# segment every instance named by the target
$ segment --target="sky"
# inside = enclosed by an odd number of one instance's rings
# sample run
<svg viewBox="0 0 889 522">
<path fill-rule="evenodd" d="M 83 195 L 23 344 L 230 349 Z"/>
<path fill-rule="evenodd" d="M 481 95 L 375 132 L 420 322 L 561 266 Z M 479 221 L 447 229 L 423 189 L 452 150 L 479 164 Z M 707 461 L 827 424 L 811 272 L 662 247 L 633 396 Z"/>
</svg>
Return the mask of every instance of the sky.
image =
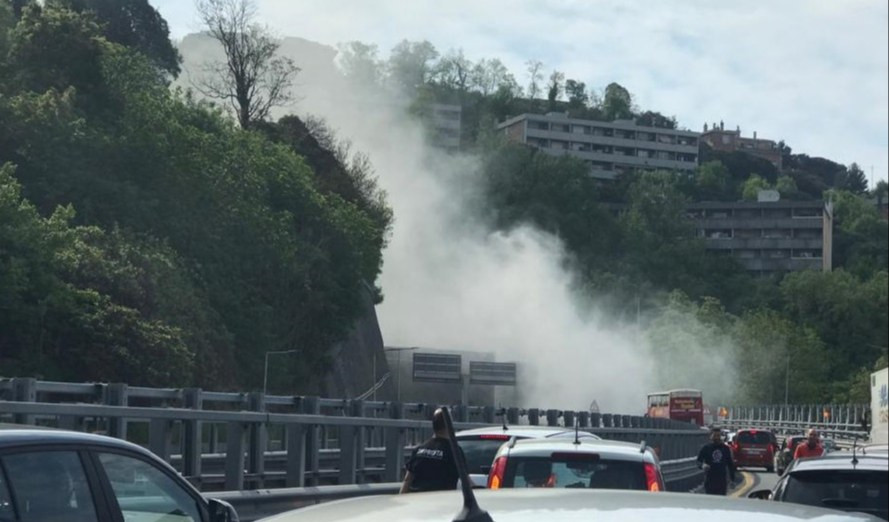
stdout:
<svg viewBox="0 0 889 522">
<path fill-rule="evenodd" d="M 889 163 L 889 3 L 884 0 L 771 0 L 767 2 L 714 2 L 703 0 L 525 0 L 503 1 L 451 0 L 445 2 L 426 0 L 257 0 L 258 20 L 280 36 L 296 36 L 332 46 L 354 40 L 377 44 L 383 57 L 402 39 L 430 41 L 440 53 L 461 48 L 469 59 L 499 58 L 523 86 L 528 84 L 524 63 L 531 59 L 542 61 L 547 72 L 555 69 L 600 91 L 613 80 L 628 88 L 640 108 L 675 116 L 681 127 L 701 131 L 704 123 L 724 121 L 726 128 L 740 127 L 743 135 L 785 141 L 795 152 L 825 157 L 846 165 L 856 161 L 873 181 L 887 178 Z M 150 0 L 168 22 L 174 40 L 201 29 L 191 0 Z"/>
</svg>

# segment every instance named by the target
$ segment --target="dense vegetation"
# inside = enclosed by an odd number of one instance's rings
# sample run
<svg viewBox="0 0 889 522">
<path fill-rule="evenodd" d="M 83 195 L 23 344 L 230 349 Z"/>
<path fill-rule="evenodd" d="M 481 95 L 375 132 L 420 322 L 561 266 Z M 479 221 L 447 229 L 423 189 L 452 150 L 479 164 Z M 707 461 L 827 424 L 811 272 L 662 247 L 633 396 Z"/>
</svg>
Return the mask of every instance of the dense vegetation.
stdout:
<svg viewBox="0 0 889 522">
<path fill-rule="evenodd" d="M 288 358 L 291 391 L 310 391 L 325 370 L 330 346 L 347 334 L 368 288 L 381 300 L 381 289 L 374 287 L 393 214 L 375 184 L 368 158 L 353 154 L 320 123 L 291 117 L 239 126 L 217 108 L 168 87 L 180 66 L 163 20 L 146 0 L 47 0 L 42 4 L 0 0 L 0 374 L 71 380 L 111 380 L 148 385 L 196 385 L 211 388 L 256 388 L 262 379 L 263 352 L 299 349 L 300 357 Z M 691 175 L 655 172 L 629 174 L 609 185 L 593 180 L 581 162 L 502 141 L 492 130 L 495 122 L 522 112 L 566 111 L 581 118 L 634 119 L 641 124 L 675 129 L 677 119 L 637 107 L 629 90 L 613 82 L 598 92 L 556 70 L 545 76 L 541 62 L 528 61 L 525 87 L 496 58 L 470 62 L 460 50 L 438 53 L 429 42 L 401 42 L 384 61 L 374 46 L 353 42 L 340 46 L 339 65 L 345 75 L 368 89 L 391 89 L 414 100 L 412 111 L 423 119 L 433 101 L 462 105 L 464 148 L 480 156 L 484 193 L 477 209 L 491 229 L 506 230 L 528 222 L 561 238 L 569 254 L 564 263 L 580 275 L 579 295 L 593 298 L 613 319 L 642 324 L 666 387 L 700 383 L 724 401 L 789 401 L 865 400 L 864 374 L 886 361 L 888 323 L 887 224 L 867 197 L 887 198 L 885 183 L 869 194 L 861 168 L 792 152 L 783 142 L 784 170 L 743 154 L 702 150 L 700 167 Z M 741 200 L 769 186 L 791 199 L 833 199 L 836 213 L 834 273 L 806 272 L 771 278 L 749 276 L 729 258 L 708 256 L 684 210 L 689 200 Z M 732 384 L 725 371 L 747 378 Z"/>
<path fill-rule="evenodd" d="M 30 2 L 16 18 L 7 1 L 0 2 L 0 308 L 0 374 L 33 375 L 48 379 L 124 381 L 134 385 L 196 385 L 212 388 L 258 387 L 265 351 L 299 349 L 299 357 L 290 358 L 291 390 L 311 390 L 325 369 L 330 346 L 344 337 L 360 310 L 361 299 L 377 278 L 391 214 L 373 182 L 367 162 L 347 162 L 328 133 L 325 149 L 295 117 L 245 132 L 219 111 L 168 88 L 169 76 L 178 72 L 178 56 L 169 44 L 166 26 L 145 0 L 121 2 L 48 0 L 43 7 Z M 138 39 L 119 34 L 122 25 L 141 32 Z M 134 18 L 123 24 L 119 16 Z"/>
</svg>

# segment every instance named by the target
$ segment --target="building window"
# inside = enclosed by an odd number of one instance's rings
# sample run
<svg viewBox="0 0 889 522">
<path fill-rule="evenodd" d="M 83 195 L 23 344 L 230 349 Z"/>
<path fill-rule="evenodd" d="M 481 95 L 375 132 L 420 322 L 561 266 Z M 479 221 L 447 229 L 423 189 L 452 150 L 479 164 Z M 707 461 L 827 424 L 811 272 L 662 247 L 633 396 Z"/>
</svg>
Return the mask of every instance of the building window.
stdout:
<svg viewBox="0 0 889 522">
<path fill-rule="evenodd" d="M 763 229 L 763 238 L 776 239 L 791 238 L 792 234 L 790 229 Z"/>
<path fill-rule="evenodd" d="M 763 235 L 761 229 L 734 229 L 734 238 L 743 238 L 747 239 L 754 238 L 759 238 Z"/>
<path fill-rule="evenodd" d="M 802 229 L 794 229 L 793 234 L 794 238 L 803 239 L 817 239 L 821 238 L 822 234 L 821 230 L 817 229 L 812 229 L 804 228 Z"/>
<path fill-rule="evenodd" d="M 759 258 L 761 253 L 757 250 L 744 249 L 740 249 L 735 251 L 735 255 L 740 258 L 749 259 Z"/>
<path fill-rule="evenodd" d="M 706 229 L 705 232 L 705 237 L 708 239 L 732 239 L 732 229 Z"/>
<path fill-rule="evenodd" d="M 793 251 L 792 256 L 794 258 L 810 259 L 821 258 L 822 254 L 821 250 L 817 249 L 798 249 Z"/>
<path fill-rule="evenodd" d="M 822 216 L 822 208 L 795 208 L 793 211 L 793 218 L 816 218 Z"/>
<path fill-rule="evenodd" d="M 791 257 L 791 253 L 790 250 L 782 249 L 777 249 L 773 250 L 767 250 L 766 257 L 773 259 L 783 259 Z"/>
</svg>

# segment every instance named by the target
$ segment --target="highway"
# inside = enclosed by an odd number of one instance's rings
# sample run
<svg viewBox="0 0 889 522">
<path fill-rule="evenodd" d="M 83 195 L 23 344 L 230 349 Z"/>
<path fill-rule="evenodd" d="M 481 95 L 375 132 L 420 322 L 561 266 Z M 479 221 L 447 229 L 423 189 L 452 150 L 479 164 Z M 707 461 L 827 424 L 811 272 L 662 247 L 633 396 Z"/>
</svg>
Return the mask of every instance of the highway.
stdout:
<svg viewBox="0 0 889 522">
<path fill-rule="evenodd" d="M 729 496 L 737 498 L 745 498 L 750 492 L 762 489 L 772 489 L 776 484 L 779 477 L 775 472 L 767 472 L 762 468 L 741 468 L 739 482 L 729 491 Z"/>
</svg>

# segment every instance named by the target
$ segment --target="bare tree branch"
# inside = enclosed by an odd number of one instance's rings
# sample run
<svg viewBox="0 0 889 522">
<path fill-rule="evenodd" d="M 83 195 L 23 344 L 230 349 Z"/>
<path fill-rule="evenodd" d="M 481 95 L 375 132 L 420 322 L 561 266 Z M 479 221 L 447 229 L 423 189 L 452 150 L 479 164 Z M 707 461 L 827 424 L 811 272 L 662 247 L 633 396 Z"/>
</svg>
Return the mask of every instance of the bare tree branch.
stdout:
<svg viewBox="0 0 889 522">
<path fill-rule="evenodd" d="M 203 23 L 210 36 L 220 43 L 225 54 L 225 63 L 218 62 L 205 64 L 203 77 L 198 83 L 198 90 L 206 96 L 227 102 L 235 113 L 242 128 L 249 128 L 252 123 L 267 118 L 272 108 L 288 104 L 292 99 L 291 90 L 294 78 L 300 69 L 289 58 L 276 55 L 280 45 L 265 27 L 255 23 L 256 9 L 253 0 L 196 0 L 196 7 Z"/>
</svg>

